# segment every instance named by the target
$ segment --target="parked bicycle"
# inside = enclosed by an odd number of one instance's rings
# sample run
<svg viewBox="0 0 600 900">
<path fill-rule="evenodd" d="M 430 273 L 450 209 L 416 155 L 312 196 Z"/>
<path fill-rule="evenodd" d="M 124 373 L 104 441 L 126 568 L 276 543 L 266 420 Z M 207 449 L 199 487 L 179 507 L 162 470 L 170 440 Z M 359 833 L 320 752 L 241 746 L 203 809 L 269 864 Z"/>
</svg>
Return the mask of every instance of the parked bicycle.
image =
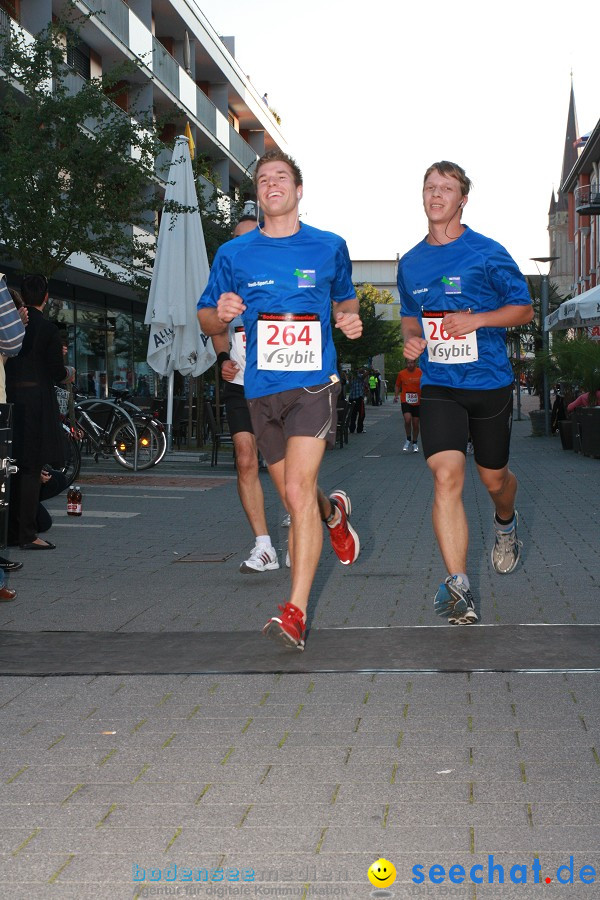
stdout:
<svg viewBox="0 0 600 900">
<path fill-rule="evenodd" d="M 144 470 L 158 464 L 164 457 L 166 450 L 166 437 L 164 425 L 155 417 L 142 410 L 128 399 L 129 392 L 118 392 L 109 400 L 76 395 L 73 410 L 74 423 L 63 417 L 63 426 L 65 437 L 66 474 L 71 481 L 78 477 L 81 461 L 81 443 L 86 442 L 93 453 L 94 460 L 113 458 L 126 469 Z"/>
</svg>

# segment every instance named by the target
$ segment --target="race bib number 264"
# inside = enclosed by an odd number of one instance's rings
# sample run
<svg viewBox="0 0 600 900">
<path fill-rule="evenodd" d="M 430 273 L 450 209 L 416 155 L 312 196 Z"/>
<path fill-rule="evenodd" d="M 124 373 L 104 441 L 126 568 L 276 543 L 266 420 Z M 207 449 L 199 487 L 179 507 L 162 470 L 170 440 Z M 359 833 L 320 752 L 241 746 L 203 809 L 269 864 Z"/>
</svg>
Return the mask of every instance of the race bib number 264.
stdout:
<svg viewBox="0 0 600 900">
<path fill-rule="evenodd" d="M 322 366 L 321 326 L 319 316 L 315 314 L 289 314 L 266 313 L 258 315 L 257 326 L 257 369 L 262 370 L 282 370 L 309 371 L 320 370 Z"/>
</svg>

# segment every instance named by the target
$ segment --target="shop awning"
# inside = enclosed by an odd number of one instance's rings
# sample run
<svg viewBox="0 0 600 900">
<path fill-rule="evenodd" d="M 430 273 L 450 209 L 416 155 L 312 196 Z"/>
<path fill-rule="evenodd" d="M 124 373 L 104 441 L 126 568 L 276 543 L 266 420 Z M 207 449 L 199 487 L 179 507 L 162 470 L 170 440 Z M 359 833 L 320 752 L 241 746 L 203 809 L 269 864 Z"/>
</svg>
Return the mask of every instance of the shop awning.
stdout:
<svg viewBox="0 0 600 900">
<path fill-rule="evenodd" d="M 572 299 L 564 301 L 556 310 L 546 317 L 544 327 L 546 331 L 557 330 L 562 330 L 570 328 L 600 325 L 600 284 Z"/>
</svg>

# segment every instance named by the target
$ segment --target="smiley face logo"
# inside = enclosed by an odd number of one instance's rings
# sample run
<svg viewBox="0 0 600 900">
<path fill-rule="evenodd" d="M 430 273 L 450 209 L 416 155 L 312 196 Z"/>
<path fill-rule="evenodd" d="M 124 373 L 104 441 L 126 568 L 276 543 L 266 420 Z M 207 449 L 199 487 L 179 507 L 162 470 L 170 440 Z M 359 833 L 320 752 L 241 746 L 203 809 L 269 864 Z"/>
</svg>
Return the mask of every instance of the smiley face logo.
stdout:
<svg viewBox="0 0 600 900">
<path fill-rule="evenodd" d="M 367 874 L 370 882 L 376 887 L 388 887 L 396 880 L 397 874 L 394 865 L 386 859 L 380 858 L 369 867 Z"/>
</svg>

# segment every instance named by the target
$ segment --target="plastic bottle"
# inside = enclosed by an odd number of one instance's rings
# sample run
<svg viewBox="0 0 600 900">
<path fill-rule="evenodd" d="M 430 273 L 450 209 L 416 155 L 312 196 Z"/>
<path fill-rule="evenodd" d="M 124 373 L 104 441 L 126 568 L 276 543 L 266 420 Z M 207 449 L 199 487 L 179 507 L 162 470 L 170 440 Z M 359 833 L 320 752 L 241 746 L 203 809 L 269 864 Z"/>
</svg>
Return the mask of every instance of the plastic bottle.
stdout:
<svg viewBox="0 0 600 900">
<path fill-rule="evenodd" d="M 67 493 L 67 514 L 71 516 L 82 516 L 82 494 L 80 486 L 71 486 Z"/>
</svg>

